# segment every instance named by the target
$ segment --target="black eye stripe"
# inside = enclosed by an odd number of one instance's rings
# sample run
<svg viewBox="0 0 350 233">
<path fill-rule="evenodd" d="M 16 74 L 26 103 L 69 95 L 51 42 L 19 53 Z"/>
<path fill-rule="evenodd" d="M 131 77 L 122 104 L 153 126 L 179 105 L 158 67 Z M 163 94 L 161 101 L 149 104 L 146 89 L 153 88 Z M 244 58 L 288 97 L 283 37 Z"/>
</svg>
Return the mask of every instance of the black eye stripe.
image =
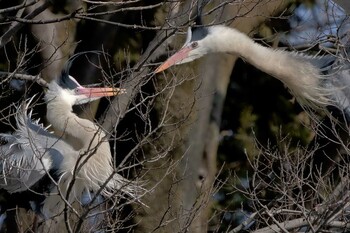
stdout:
<svg viewBox="0 0 350 233">
<path fill-rule="evenodd" d="M 191 28 L 192 32 L 192 36 L 191 41 L 197 41 L 201 40 L 206 37 L 209 33 L 208 29 L 204 27 L 197 27 L 195 28 Z"/>
<path fill-rule="evenodd" d="M 58 84 L 63 88 L 70 89 L 72 90 L 78 87 L 78 84 L 71 79 L 68 75 L 69 74 L 64 73 L 63 72 L 61 76 L 58 80 Z"/>
</svg>

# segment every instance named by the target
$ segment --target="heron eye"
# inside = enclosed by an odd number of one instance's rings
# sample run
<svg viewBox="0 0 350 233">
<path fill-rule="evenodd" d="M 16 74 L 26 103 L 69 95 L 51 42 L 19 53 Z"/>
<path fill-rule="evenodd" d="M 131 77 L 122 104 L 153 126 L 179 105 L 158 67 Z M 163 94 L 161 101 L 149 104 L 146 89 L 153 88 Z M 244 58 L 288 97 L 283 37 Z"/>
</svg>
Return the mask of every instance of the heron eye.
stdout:
<svg viewBox="0 0 350 233">
<path fill-rule="evenodd" d="M 193 42 L 191 45 L 192 50 L 193 49 L 198 47 L 198 42 Z"/>
<path fill-rule="evenodd" d="M 8 142 L 9 141 L 5 139 L 7 138 L 1 137 L 0 138 L 0 147 L 2 145 L 6 145 Z"/>
</svg>

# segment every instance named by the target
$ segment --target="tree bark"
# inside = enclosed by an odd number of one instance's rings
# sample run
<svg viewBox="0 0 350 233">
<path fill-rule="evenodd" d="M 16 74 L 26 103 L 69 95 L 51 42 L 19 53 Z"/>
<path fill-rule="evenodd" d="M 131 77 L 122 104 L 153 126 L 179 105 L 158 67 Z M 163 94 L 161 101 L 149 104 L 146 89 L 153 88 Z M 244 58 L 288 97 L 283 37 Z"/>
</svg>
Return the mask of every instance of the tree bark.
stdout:
<svg viewBox="0 0 350 233">
<path fill-rule="evenodd" d="M 334 0 L 334 2 L 338 5 L 343 8 L 347 15 L 349 15 L 350 13 L 350 2 L 346 0 Z"/>
<path fill-rule="evenodd" d="M 145 204 L 150 206 L 139 214 L 137 232 L 207 232 L 208 220 L 214 188 L 214 184 L 216 172 L 216 159 L 219 140 L 220 122 L 223 105 L 232 70 L 237 57 L 222 54 L 208 56 L 192 65 L 186 64 L 173 69 L 174 75 L 167 73 L 167 77 L 161 77 L 167 79 L 179 79 L 190 76 L 190 80 L 186 81 L 176 88 L 170 102 L 170 111 L 176 123 L 187 117 L 185 124 L 173 129 L 173 133 L 162 138 L 160 144 L 164 147 L 171 144 L 176 146 L 169 154 L 167 159 L 158 161 L 156 166 L 148 163 L 149 169 L 163 166 L 163 169 L 154 169 L 145 176 L 148 181 L 156 182 L 162 180 L 150 195 L 144 199 Z M 226 6 L 224 11 L 216 22 L 227 20 L 236 15 L 243 16 L 236 19 L 232 25 L 239 30 L 248 33 L 270 16 L 275 14 L 285 8 L 288 1 L 245 1 L 243 3 Z M 158 104 L 158 111 L 162 113 L 164 105 Z M 172 161 L 172 166 L 164 166 L 168 159 Z M 173 170 L 169 172 L 169 167 Z"/>
<path fill-rule="evenodd" d="M 31 30 L 34 36 L 38 40 L 40 47 L 40 51 L 45 65 L 41 73 L 42 78 L 49 82 L 57 78 L 60 74 L 62 70 L 63 66 L 65 62 L 74 51 L 76 45 L 75 42 L 75 36 L 76 32 L 77 20 L 71 19 L 73 20 L 59 22 L 55 23 L 45 24 L 35 24 L 31 25 Z M 48 9 L 46 9 L 34 18 L 36 20 L 43 20 L 41 21 L 49 20 L 60 17 L 61 13 L 55 14 Z M 73 11 L 80 7 L 80 2 L 72 2 L 72 5 L 68 7 Z M 35 5 L 27 8 L 34 11 Z"/>
</svg>

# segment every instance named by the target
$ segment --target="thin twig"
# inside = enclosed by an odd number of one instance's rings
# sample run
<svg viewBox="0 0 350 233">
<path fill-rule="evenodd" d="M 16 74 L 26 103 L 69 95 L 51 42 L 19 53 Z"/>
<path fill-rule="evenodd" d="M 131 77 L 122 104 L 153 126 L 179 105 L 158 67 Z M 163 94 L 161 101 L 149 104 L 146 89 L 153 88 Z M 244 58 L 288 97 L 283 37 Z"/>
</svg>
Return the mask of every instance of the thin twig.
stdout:
<svg viewBox="0 0 350 233">
<path fill-rule="evenodd" d="M 48 87 L 48 83 L 38 75 L 34 76 L 33 75 L 21 74 L 8 72 L 4 72 L 0 71 L 0 75 L 8 75 L 10 79 L 11 78 L 14 78 L 23 80 L 27 80 L 35 82 L 42 86 L 46 88 Z"/>
<path fill-rule="evenodd" d="M 19 22 L 17 23 L 12 25 L 0 38 L 0 48 L 1 48 L 10 41 L 12 36 L 21 28 L 25 25 L 24 24 Z M 25 15 L 25 19 L 32 19 L 36 16 L 38 15 L 50 6 L 50 2 L 49 0 L 45 0 L 44 3 L 43 3 L 26 16 Z"/>
</svg>

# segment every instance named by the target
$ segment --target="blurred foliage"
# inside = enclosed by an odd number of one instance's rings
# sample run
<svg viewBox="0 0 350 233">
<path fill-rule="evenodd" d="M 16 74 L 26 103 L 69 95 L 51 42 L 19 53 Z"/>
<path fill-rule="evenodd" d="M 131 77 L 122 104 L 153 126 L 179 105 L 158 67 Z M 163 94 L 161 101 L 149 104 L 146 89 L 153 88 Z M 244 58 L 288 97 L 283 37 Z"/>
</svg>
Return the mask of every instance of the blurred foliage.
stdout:
<svg viewBox="0 0 350 233">
<path fill-rule="evenodd" d="M 253 114 L 252 111 L 253 110 L 252 106 L 247 106 L 246 108 L 242 109 L 239 120 L 240 122 L 240 126 L 237 131 L 237 135 L 235 135 L 234 139 L 241 143 L 242 148 L 245 148 L 246 153 L 254 158 L 257 154 L 258 152 L 256 149 L 255 145 L 253 129 L 258 118 L 257 115 Z"/>
</svg>

